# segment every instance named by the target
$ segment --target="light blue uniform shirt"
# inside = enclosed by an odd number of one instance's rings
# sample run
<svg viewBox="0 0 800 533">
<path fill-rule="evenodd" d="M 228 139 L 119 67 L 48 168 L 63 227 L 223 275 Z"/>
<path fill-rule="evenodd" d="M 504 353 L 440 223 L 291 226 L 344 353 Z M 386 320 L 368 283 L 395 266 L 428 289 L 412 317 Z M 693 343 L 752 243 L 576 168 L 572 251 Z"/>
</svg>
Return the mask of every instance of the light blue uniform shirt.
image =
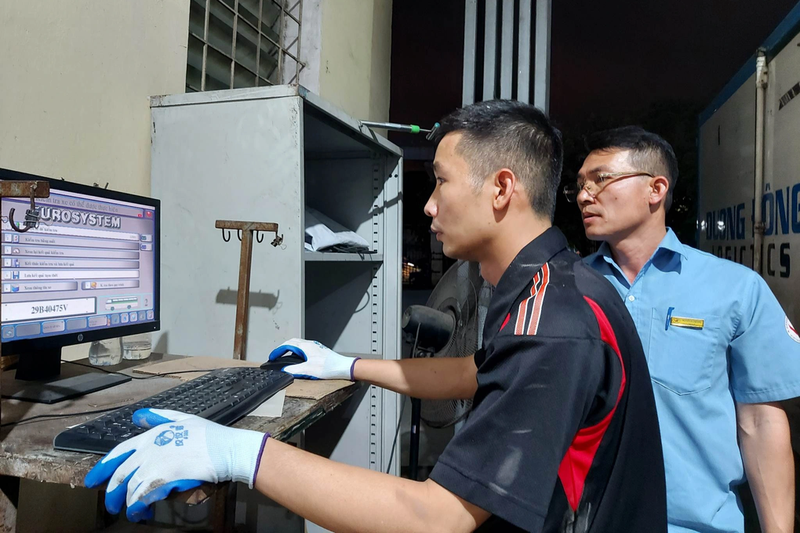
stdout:
<svg viewBox="0 0 800 533">
<path fill-rule="evenodd" d="M 762 278 L 751 269 L 681 244 L 670 228 L 665 237 L 631 285 L 614 261 L 609 247 L 605 242 L 598 252 L 586 258 L 586 262 L 606 277 L 620 293 L 636 325 L 647 359 L 657 406 L 664 453 L 668 500 L 669 529 L 671 533 L 700 532 L 744 532 L 743 515 L 734 489 L 746 479 L 738 445 L 735 404 L 770 402 L 800 396 L 800 341 L 780 305 Z"/>
</svg>

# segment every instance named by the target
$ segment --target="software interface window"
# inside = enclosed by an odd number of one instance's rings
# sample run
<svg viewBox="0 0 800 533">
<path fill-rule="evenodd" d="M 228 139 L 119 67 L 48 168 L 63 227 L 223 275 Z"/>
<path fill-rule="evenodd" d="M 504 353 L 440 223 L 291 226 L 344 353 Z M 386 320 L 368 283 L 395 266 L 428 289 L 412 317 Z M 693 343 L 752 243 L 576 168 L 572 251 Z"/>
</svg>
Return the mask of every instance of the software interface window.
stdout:
<svg viewBox="0 0 800 533">
<path fill-rule="evenodd" d="M 154 321 L 155 263 L 155 206 L 91 197 L 54 188 L 49 198 L 37 199 L 41 217 L 39 226 L 23 233 L 13 231 L 8 220 L 10 209 L 15 208 L 14 220 L 19 224 L 30 205 L 27 199 L 2 199 L 2 340 L 6 341 L 121 326 L 125 324 Z"/>
</svg>

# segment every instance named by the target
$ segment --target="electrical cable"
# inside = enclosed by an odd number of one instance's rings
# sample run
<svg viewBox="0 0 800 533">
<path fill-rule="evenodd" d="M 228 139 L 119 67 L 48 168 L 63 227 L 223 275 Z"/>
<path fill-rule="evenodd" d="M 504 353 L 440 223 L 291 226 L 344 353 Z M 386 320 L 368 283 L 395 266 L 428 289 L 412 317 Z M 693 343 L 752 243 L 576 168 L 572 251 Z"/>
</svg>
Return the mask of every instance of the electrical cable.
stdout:
<svg viewBox="0 0 800 533">
<path fill-rule="evenodd" d="M 110 374 L 113 374 L 125 376 L 135 380 L 146 380 L 164 376 L 192 373 L 198 373 L 211 372 L 215 370 L 219 370 L 219 368 L 209 369 L 191 369 L 154 374 L 146 376 L 134 376 L 123 372 L 104 369 L 104 368 L 88 364 L 65 360 L 62 359 L 61 362 L 89 368 Z"/>
<path fill-rule="evenodd" d="M 0 424 L 0 428 L 16 425 L 33 421 L 39 419 L 39 421 L 46 421 L 42 419 L 62 418 L 86 415 L 97 414 L 111 411 L 119 409 L 119 406 L 115 407 L 107 408 L 97 410 L 77 412 L 73 413 L 51 414 L 38 415 L 12 422 Z"/>
<path fill-rule="evenodd" d="M 392 446 L 391 452 L 389 457 L 387 470 L 386 473 L 390 473 L 393 456 L 397 442 L 398 436 L 402 421 L 402 418 L 405 406 L 409 397 L 402 396 L 402 401 L 401 408 L 398 422 Z"/>
<path fill-rule="evenodd" d="M 80 363 L 74 361 L 62 360 L 62 363 L 66 363 L 89 368 L 110 374 L 115 374 L 124 376 L 139 380 L 146 380 L 164 376 L 188 373 L 193 373 L 210 372 L 219 369 L 196 369 L 168 372 L 142 377 L 129 375 L 125 373 L 107 370 L 96 366 Z M 12 422 L 0 424 L 0 428 L 26 423 L 36 420 L 43 421 L 47 419 L 72 417 L 102 413 L 119 409 L 120 405 L 115 407 L 96 410 L 71 413 L 38 415 Z M 6 399 L 11 397 L 2 396 Z"/>
<path fill-rule="evenodd" d="M 396 429 L 388 462 L 387 475 L 391 469 L 391 465 L 398 438 L 399 433 L 402 421 L 402 417 L 403 413 L 406 403 L 406 398 L 407 397 L 403 396 L 403 401 L 401 407 L 398 423 Z M 420 328 L 421 324 L 418 324 L 414 342 L 411 353 L 411 358 L 413 358 L 416 352 L 418 343 L 419 335 Z"/>
</svg>

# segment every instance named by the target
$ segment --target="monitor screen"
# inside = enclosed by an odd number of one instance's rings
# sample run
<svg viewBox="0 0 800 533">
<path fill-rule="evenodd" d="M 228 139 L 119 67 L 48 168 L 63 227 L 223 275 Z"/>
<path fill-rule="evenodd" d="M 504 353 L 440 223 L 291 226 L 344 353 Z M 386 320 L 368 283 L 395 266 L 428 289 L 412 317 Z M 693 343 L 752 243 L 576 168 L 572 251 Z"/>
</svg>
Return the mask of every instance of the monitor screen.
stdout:
<svg viewBox="0 0 800 533">
<path fill-rule="evenodd" d="M 2 198 L 2 267 L 1 271 L 2 301 L 1 324 L 3 353 L 19 353 L 6 348 L 13 346 L 24 348 L 43 342 L 54 347 L 158 329 L 159 204 L 157 200 L 49 179 L 51 189 L 49 198 L 35 199 L 41 216 L 38 226 L 23 233 L 12 230 L 9 220 L 10 212 L 14 207 L 14 221 L 21 227 L 31 200 L 23 198 Z M 19 179 L 43 179 L 20 174 Z M 8 176 L 0 173 L 0 180 Z"/>
</svg>

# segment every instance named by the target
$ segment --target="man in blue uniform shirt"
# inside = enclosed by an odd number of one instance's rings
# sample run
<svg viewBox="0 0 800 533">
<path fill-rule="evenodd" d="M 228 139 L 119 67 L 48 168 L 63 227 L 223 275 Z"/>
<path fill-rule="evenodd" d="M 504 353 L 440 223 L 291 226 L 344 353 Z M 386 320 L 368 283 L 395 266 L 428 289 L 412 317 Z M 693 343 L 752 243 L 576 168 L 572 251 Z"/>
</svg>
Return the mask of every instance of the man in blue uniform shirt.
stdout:
<svg viewBox="0 0 800 533">
<path fill-rule="evenodd" d="M 564 187 L 567 198 L 579 205 L 587 238 L 603 241 L 599 251 L 585 260 L 616 287 L 634 320 L 646 354 L 659 415 L 665 463 L 670 532 L 742 532 L 745 524 L 735 488 L 748 479 L 763 531 L 792 531 L 794 507 L 794 471 L 787 416 L 776 402 L 800 395 L 800 338 L 763 279 L 752 270 L 684 245 L 664 223 L 678 174 L 675 152 L 663 138 L 636 127 L 626 127 L 595 134 L 586 141 L 589 152 L 575 182 Z"/>
</svg>

